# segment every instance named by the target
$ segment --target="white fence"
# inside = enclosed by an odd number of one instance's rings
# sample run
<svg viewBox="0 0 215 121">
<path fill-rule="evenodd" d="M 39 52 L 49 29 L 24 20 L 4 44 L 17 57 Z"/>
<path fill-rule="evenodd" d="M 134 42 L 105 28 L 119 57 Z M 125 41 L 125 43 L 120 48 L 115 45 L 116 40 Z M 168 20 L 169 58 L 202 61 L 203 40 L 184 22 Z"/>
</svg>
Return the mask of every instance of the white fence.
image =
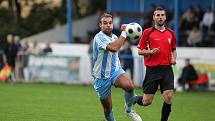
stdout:
<svg viewBox="0 0 215 121">
<path fill-rule="evenodd" d="M 25 81 L 33 81 L 36 79 L 40 81 L 53 82 L 77 83 L 83 84 L 87 84 L 91 83 L 91 69 L 90 58 L 87 52 L 88 50 L 88 45 L 76 44 L 52 44 L 53 52 L 51 55 L 45 56 L 30 56 L 28 62 L 29 66 L 25 70 Z M 215 49 L 209 48 L 177 48 L 178 55 L 177 60 L 177 65 L 173 67 L 175 74 L 175 85 L 177 89 L 177 80 L 181 72 L 181 70 L 184 65 L 184 59 L 189 58 L 196 68 L 200 71 L 207 71 L 209 75 L 210 80 L 209 81 L 209 86 L 211 90 L 215 82 L 215 59 L 214 52 L 215 54 Z M 134 45 L 132 48 L 134 59 L 134 82 L 136 86 L 141 86 L 143 81 L 145 72 L 145 68 L 143 62 L 143 57 L 137 55 L 137 49 Z M 68 66 L 71 64 L 69 60 L 74 60 L 74 58 L 79 58 L 72 63 L 76 63 L 75 69 L 76 77 L 69 77 L 69 73 L 65 72 L 63 76 L 62 71 L 57 70 L 63 67 L 60 66 Z M 41 76 L 36 76 L 39 78 L 35 78 L 30 75 L 34 72 L 34 74 L 41 74 Z M 63 68 L 67 71 L 75 71 L 69 68 Z M 59 62 L 58 66 L 53 66 L 57 64 Z M 49 70 L 43 70 L 49 68 Z M 67 77 L 65 79 L 62 77 Z M 38 66 L 37 68 L 34 66 Z"/>
</svg>

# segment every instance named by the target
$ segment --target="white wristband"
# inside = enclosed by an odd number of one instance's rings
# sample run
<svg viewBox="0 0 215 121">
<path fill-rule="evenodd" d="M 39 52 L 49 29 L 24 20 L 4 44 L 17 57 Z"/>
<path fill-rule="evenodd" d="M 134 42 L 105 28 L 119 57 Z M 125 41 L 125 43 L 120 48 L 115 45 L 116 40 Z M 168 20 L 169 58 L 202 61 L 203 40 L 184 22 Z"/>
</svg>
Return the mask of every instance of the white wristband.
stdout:
<svg viewBox="0 0 215 121">
<path fill-rule="evenodd" d="M 125 39 L 127 36 L 125 31 L 124 31 L 122 31 L 120 36 L 124 37 Z"/>
</svg>

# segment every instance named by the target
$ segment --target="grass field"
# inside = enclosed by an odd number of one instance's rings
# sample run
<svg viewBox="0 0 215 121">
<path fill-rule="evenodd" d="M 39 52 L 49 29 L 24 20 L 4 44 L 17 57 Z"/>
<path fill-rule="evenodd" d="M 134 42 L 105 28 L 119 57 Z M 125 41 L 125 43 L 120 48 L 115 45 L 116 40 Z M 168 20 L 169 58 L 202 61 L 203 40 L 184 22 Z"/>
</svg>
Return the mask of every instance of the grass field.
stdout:
<svg viewBox="0 0 215 121">
<path fill-rule="evenodd" d="M 103 112 L 100 103 L 94 90 L 92 86 L 65 85 L 61 84 L 12 84 L 0 83 L 0 121 L 103 121 Z M 191 92 L 187 93 L 175 93 L 174 96 L 172 111 L 169 121 L 215 121 L 215 93 L 209 92 Z M 157 93 L 152 105 L 148 107 L 140 107 L 135 104 L 135 109 L 141 116 L 144 121 L 160 121 L 160 113 L 161 107 L 163 102 L 160 93 Z M 114 111 L 117 121 L 132 121 L 124 114 L 124 102 L 123 91 L 120 89 L 113 88 L 113 99 Z M 136 89 L 137 94 L 142 94 L 140 89 Z"/>
</svg>

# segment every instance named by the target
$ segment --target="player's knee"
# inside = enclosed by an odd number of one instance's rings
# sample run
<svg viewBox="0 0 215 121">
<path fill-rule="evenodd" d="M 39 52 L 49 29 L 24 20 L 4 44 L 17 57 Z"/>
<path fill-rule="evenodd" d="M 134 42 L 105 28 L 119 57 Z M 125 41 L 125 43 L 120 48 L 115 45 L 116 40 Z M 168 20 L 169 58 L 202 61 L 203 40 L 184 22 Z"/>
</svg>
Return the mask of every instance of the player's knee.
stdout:
<svg viewBox="0 0 215 121">
<path fill-rule="evenodd" d="M 172 94 L 168 94 L 164 96 L 164 97 L 166 103 L 171 103 L 172 98 Z"/>
<path fill-rule="evenodd" d="M 128 84 L 126 85 L 125 86 L 125 90 L 129 92 L 134 90 L 134 85 L 132 84 Z"/>
<path fill-rule="evenodd" d="M 143 105 L 146 106 L 147 106 L 152 104 L 152 100 L 150 99 L 144 99 L 143 101 Z"/>
<path fill-rule="evenodd" d="M 112 106 L 107 106 L 104 108 L 104 112 L 111 112 L 112 110 Z"/>
</svg>

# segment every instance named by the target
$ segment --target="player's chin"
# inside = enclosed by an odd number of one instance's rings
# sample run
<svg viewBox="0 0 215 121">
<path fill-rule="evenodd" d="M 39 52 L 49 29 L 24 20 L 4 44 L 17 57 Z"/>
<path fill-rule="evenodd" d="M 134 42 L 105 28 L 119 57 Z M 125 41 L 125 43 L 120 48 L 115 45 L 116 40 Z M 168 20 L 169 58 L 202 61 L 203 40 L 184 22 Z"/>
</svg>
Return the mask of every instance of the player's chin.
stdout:
<svg viewBox="0 0 215 121">
<path fill-rule="evenodd" d="M 163 22 L 159 22 L 158 24 L 159 26 L 163 26 L 165 24 Z"/>
<path fill-rule="evenodd" d="M 105 30 L 107 31 L 104 31 L 105 34 L 110 35 L 112 33 L 112 29 L 111 31 Z"/>
<path fill-rule="evenodd" d="M 110 34 L 111 32 L 112 34 L 113 29 L 107 29 L 105 32 Z"/>
<path fill-rule="evenodd" d="M 112 32 L 114 30 L 111 28 L 107 30 L 110 32 Z"/>
</svg>

